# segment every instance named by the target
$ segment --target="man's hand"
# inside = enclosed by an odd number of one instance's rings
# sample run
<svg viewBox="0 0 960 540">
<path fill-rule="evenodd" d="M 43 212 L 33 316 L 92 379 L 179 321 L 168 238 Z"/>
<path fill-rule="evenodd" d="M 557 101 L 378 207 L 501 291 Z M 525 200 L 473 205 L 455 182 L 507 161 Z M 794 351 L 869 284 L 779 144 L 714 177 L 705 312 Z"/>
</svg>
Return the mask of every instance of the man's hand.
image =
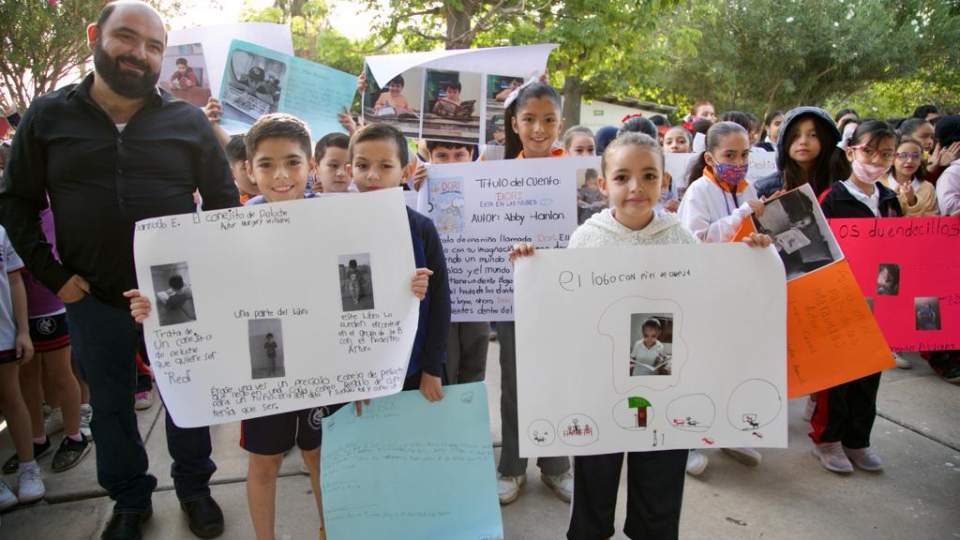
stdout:
<svg viewBox="0 0 960 540">
<path fill-rule="evenodd" d="M 86 295 L 90 293 L 90 285 L 86 280 L 78 275 L 73 275 L 61 288 L 56 294 L 62 302 L 66 304 L 73 303 L 82 300 Z"/>
<path fill-rule="evenodd" d="M 442 388 L 441 378 L 430 374 L 424 371 L 421 376 L 420 392 L 429 402 L 434 402 L 442 400 L 444 396 Z"/>
</svg>

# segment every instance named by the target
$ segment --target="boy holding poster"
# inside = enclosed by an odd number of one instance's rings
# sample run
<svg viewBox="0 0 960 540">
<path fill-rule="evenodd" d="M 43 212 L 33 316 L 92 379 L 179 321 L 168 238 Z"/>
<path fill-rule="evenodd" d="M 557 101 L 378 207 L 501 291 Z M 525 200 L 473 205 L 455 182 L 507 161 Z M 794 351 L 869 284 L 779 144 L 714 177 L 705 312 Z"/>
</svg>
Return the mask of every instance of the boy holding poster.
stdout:
<svg viewBox="0 0 960 540">
<path fill-rule="evenodd" d="M 294 411 L 241 421 L 241 446 L 249 453 L 247 487 L 247 498 L 257 540 L 273 540 L 275 536 L 276 479 L 285 453 L 295 446 L 299 447 L 307 469 L 321 519 L 320 539 L 324 539 L 322 501 L 319 486 L 319 462 L 321 438 L 321 418 L 341 408 L 341 404 L 331 406 Z M 245 135 L 246 150 L 249 157 L 246 163 L 247 172 L 261 190 L 261 197 L 252 199 L 249 204 L 273 203 L 304 199 L 307 178 L 314 165 L 311 155 L 311 140 L 306 126 L 300 119 L 287 114 L 274 113 L 261 116 Z M 141 322 L 149 316 L 152 307 L 149 299 L 135 289 L 123 294 L 131 300 L 131 312 L 136 322 Z M 412 281 L 411 290 L 417 297 L 422 298 L 427 284 L 428 271 L 419 268 Z M 278 345 L 271 334 L 267 334 L 266 339 L 262 346 L 268 358 L 274 360 L 277 355 Z"/>
<path fill-rule="evenodd" d="M 418 389 L 429 402 L 443 399 L 442 383 L 451 313 L 446 264 L 438 232 L 430 219 L 407 207 L 407 212 L 417 270 L 414 280 L 415 294 L 421 299 L 418 325 L 403 390 Z M 400 131 L 388 124 L 371 124 L 357 131 L 352 138 L 349 146 L 347 171 L 360 193 L 400 187 L 406 175 L 412 173 L 406 139 Z M 361 402 L 356 402 L 357 414 L 361 413 Z"/>
<path fill-rule="evenodd" d="M 661 193 L 664 162 L 663 152 L 654 139 L 645 134 L 626 133 L 611 141 L 602 155 L 600 188 L 609 198 L 610 207 L 593 216 L 573 233 L 567 248 L 584 248 L 678 244 L 696 244 L 697 239 L 673 214 L 654 210 Z M 627 514 L 624 531 L 629 538 L 678 538 L 688 450 L 667 450 L 627 453 Z M 623 453 L 575 457 L 573 506 L 567 538 L 571 540 L 613 537 L 616 502 L 623 459 Z M 531 243 L 521 243 L 514 246 L 509 258 L 533 255 L 534 249 Z M 770 236 L 754 234 L 743 240 L 749 245 L 766 248 L 771 242 Z M 658 331 L 649 336 L 655 340 Z"/>
</svg>

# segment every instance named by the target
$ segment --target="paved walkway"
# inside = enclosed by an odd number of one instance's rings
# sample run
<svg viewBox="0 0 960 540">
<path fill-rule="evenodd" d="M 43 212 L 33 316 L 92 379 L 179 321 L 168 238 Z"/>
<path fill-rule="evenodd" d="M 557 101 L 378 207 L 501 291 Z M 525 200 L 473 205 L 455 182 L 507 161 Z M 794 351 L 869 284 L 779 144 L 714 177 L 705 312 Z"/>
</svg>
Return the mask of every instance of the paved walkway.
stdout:
<svg viewBox="0 0 960 540">
<path fill-rule="evenodd" d="M 811 456 L 799 399 L 790 404 L 790 449 L 764 451 L 764 464 L 752 470 L 715 451 L 708 452 L 711 463 L 703 477 L 687 479 L 680 537 L 692 539 L 824 539 L 960 539 L 960 388 L 943 383 L 918 357 L 913 357 L 913 370 L 891 370 L 884 374 L 879 400 L 880 415 L 874 429 L 874 444 L 888 464 L 885 472 L 878 474 L 858 472 L 844 479 L 822 470 Z M 50 456 L 42 460 L 48 492 L 47 501 L 3 513 L 0 540 L 97 539 L 110 514 L 112 504 L 97 484 L 92 453 L 79 467 L 57 476 L 49 472 Z M 224 539 L 254 539 L 247 512 L 244 485 L 247 458 L 238 445 L 238 424 L 213 427 L 215 459 L 219 469 L 213 479 L 213 494 L 225 510 L 228 527 Z M 193 539 L 180 512 L 169 474 L 170 463 L 159 406 L 140 414 L 140 426 L 159 485 L 154 501 L 155 514 L 146 531 L 147 540 Z M 564 538 L 569 508 L 540 483 L 535 466 L 531 465 L 522 498 L 502 510 L 506 539 L 541 540 Z M 316 539 L 317 518 L 307 478 L 299 473 L 299 457 L 293 452 L 284 463 L 278 487 L 278 532 L 281 539 Z M 492 343 L 487 366 L 493 440 L 500 441 L 498 348 Z M 0 438 L 0 460 L 12 453 L 7 435 Z M 624 493 L 622 485 L 617 529 L 622 528 Z M 619 531 L 615 539 L 627 538 Z M 15 477 L 5 478 L 12 485 Z"/>
</svg>

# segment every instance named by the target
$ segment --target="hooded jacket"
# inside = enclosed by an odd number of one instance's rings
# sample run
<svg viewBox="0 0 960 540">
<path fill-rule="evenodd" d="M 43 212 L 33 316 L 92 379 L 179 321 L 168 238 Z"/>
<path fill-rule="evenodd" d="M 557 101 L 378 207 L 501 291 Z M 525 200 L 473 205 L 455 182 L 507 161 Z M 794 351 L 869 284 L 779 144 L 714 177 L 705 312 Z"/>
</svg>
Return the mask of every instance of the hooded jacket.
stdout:
<svg viewBox="0 0 960 540">
<path fill-rule="evenodd" d="M 633 230 L 625 226 L 615 219 L 612 209 L 607 208 L 593 216 L 574 231 L 568 244 L 568 248 L 582 248 L 641 245 L 691 244 L 698 243 L 693 234 L 682 226 L 679 220 L 674 214 L 656 212 L 652 221 L 645 228 L 638 230 Z"/>
<path fill-rule="evenodd" d="M 780 128 L 776 150 L 778 171 L 755 181 L 754 185 L 759 197 L 769 197 L 779 190 L 783 188 L 785 182 L 783 176 L 789 157 L 789 149 L 785 147 L 786 143 L 786 134 L 793 123 L 806 117 L 816 116 L 823 120 L 831 129 L 825 134 L 817 133 L 820 140 L 821 152 L 832 151 L 840 140 L 841 136 L 831 116 L 821 108 L 804 106 L 795 108 L 787 112 Z M 824 180 L 832 182 L 833 178 Z"/>
</svg>

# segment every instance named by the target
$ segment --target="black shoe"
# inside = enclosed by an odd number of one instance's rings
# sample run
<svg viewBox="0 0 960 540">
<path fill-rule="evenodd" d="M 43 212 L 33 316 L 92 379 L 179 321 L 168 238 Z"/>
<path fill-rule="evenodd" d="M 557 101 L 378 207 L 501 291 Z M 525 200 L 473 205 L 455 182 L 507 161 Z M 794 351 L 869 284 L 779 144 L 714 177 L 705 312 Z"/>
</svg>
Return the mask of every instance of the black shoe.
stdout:
<svg viewBox="0 0 960 540">
<path fill-rule="evenodd" d="M 33 443 L 34 460 L 37 460 L 44 456 L 52 447 L 49 436 L 44 443 L 40 444 Z M 12 474 L 17 472 L 19 468 L 19 459 L 16 453 L 3 464 L 2 469 L 3 474 Z"/>
<path fill-rule="evenodd" d="M 115 512 L 101 536 L 101 540 L 142 540 L 143 536 L 142 531 L 144 523 L 152 517 L 152 508 L 144 512 Z"/>
<path fill-rule="evenodd" d="M 213 498 L 209 495 L 199 499 L 186 502 L 181 502 L 181 508 L 187 515 L 190 530 L 198 537 L 206 539 L 219 537 L 224 531 L 224 520 L 222 510 Z"/>
<path fill-rule="evenodd" d="M 91 451 L 92 443 L 86 439 L 81 435 L 81 441 L 75 441 L 67 436 L 64 437 L 59 447 L 54 455 L 52 463 L 52 470 L 57 473 L 65 471 L 74 467 Z"/>
</svg>

